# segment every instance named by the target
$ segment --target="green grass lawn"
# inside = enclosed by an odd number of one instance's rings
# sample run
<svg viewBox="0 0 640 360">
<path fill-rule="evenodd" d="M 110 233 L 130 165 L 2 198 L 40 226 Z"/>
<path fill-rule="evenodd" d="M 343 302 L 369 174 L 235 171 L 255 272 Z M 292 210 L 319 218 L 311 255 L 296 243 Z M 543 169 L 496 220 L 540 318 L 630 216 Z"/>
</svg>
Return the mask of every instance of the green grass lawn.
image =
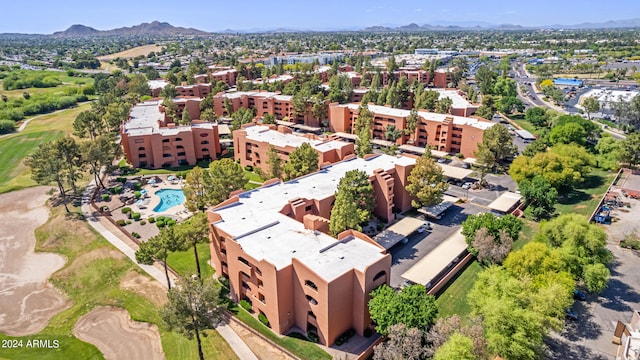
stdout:
<svg viewBox="0 0 640 360">
<path fill-rule="evenodd" d="M 281 346 L 300 358 L 301 359 L 317 360 L 326 359 L 331 359 L 332 357 L 320 347 L 311 342 L 289 336 L 280 336 L 276 334 L 270 329 L 263 324 L 245 310 L 235 304 L 230 310 L 235 314 L 237 318 L 257 331 L 275 343 Z"/>
<path fill-rule="evenodd" d="M 472 311 L 467 301 L 467 295 L 473 286 L 477 278 L 478 274 L 483 268 L 478 261 L 474 260 L 460 273 L 451 281 L 444 291 L 441 291 L 436 300 L 438 308 L 438 317 L 446 317 L 456 314 L 462 317 L 467 316 Z M 533 240 L 537 227 L 537 223 L 528 220 L 524 220 L 524 225 L 519 238 L 515 243 L 512 251 L 520 249 L 526 244 Z"/>
<path fill-rule="evenodd" d="M 582 215 L 589 216 L 594 210 L 616 175 L 616 172 L 610 172 L 599 169 L 594 169 L 590 174 L 586 176 L 583 184 L 568 192 L 559 191 L 559 200 L 556 209 L 559 214 L 573 213 L 577 213 Z"/>
<path fill-rule="evenodd" d="M 517 124 L 525 130 L 526 130 L 533 134 L 538 134 L 538 131 L 535 126 L 532 125 L 529 121 L 525 120 L 525 118 L 524 114 L 518 114 L 516 115 L 510 115 L 509 117 Z"/>
<path fill-rule="evenodd" d="M 73 335 L 72 330 L 79 317 L 89 312 L 96 306 L 114 306 L 127 309 L 134 320 L 158 324 L 163 348 L 167 359 L 197 359 L 197 348 L 195 339 L 189 340 L 180 334 L 168 330 L 161 320 L 159 306 L 138 293 L 120 288 L 120 280 L 124 275 L 133 271 L 147 276 L 127 258 L 116 258 L 106 255 L 97 257 L 85 266 L 69 267 L 75 260 L 92 251 L 107 253 L 113 249 L 109 243 L 97 234 L 84 222 L 65 218 L 62 208 L 54 208 L 52 216 L 46 224 L 36 230 L 37 245 L 35 250 L 63 254 L 67 261 L 65 268 L 52 275 L 51 282 L 68 296 L 72 302 L 72 306 L 53 317 L 45 329 L 35 335 L 15 338 L 0 334 L 0 339 L 41 339 L 59 340 L 60 348 L 44 351 L 40 349 L 0 349 L 0 358 L 17 359 L 103 359 L 102 355 L 96 347 L 79 340 Z M 207 359 L 237 359 L 233 351 L 217 332 L 211 330 L 203 340 L 203 350 Z"/>
<path fill-rule="evenodd" d="M 42 115 L 28 124 L 26 128 L 22 132 L 11 134 L 0 139 L 0 193 L 3 193 L 36 185 L 34 181 L 30 179 L 30 171 L 28 167 L 23 164 L 24 158 L 33 152 L 41 143 L 55 140 L 73 132 L 72 123 L 76 116 L 82 111 L 88 108 L 89 104 L 84 104 L 75 108 L 64 110 L 54 114 Z"/>
<path fill-rule="evenodd" d="M 188 250 L 180 252 L 171 253 L 168 259 L 168 265 L 183 276 L 189 277 L 193 274 L 197 274 L 197 269 L 195 263 L 195 258 L 193 249 L 191 246 Z M 210 248 L 208 243 L 201 243 L 197 245 L 199 261 L 203 277 L 209 277 L 214 275 L 214 269 L 207 263 L 210 259 Z"/>
</svg>

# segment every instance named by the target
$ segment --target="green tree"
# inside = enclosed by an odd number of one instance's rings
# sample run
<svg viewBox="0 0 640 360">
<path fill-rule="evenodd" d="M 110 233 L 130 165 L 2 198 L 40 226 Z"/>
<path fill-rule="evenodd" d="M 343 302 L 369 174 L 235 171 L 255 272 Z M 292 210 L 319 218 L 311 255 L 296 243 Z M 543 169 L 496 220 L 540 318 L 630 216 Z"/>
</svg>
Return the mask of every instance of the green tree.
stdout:
<svg viewBox="0 0 640 360">
<path fill-rule="evenodd" d="M 208 206 L 216 205 L 228 199 L 231 192 L 244 188 L 248 181 L 244 176 L 244 170 L 240 165 L 231 159 L 224 158 L 210 163 L 208 171 L 204 172 L 204 185 L 206 202 Z"/>
<path fill-rule="evenodd" d="M 583 127 L 576 123 L 566 123 L 566 124 L 555 126 L 552 128 L 549 134 L 549 141 L 553 144 L 567 144 L 574 143 L 580 145 L 584 145 L 586 138 L 586 133 Z"/>
<path fill-rule="evenodd" d="M 273 145 L 270 145 L 267 154 L 267 159 L 268 173 L 271 178 L 281 178 L 283 173 L 283 167 L 282 160 L 279 156 L 278 152 Z"/>
<path fill-rule="evenodd" d="M 190 124 L 192 119 L 189 111 L 188 108 L 185 107 L 182 113 L 181 121 L 180 124 L 182 125 L 186 125 Z"/>
<path fill-rule="evenodd" d="M 419 105 L 423 105 L 418 108 L 423 108 L 429 111 L 435 111 L 438 100 L 440 95 L 438 91 L 432 90 L 426 90 L 428 91 L 424 92 L 424 96 Z"/>
<path fill-rule="evenodd" d="M 597 150 L 596 160 L 597 158 L 598 167 L 608 170 L 618 170 L 622 157 L 623 142 L 615 138 L 607 133 L 603 133 L 595 147 L 596 152 Z"/>
<path fill-rule="evenodd" d="M 179 242 L 184 244 L 184 247 L 190 246 L 193 248 L 198 278 L 202 279 L 198 252 L 196 247 L 200 243 L 209 243 L 209 238 L 208 236 L 209 230 L 207 214 L 203 212 L 196 212 L 191 218 L 186 221 L 174 226 L 175 228 L 175 235 L 179 238 Z"/>
<path fill-rule="evenodd" d="M 330 231 L 334 236 L 347 229 L 353 229 L 360 230 L 359 224 L 368 221 L 372 216 L 375 205 L 374 191 L 368 176 L 364 171 L 358 170 L 350 170 L 341 178 L 336 191 L 336 200 L 333 208 L 331 212 L 330 223 Z"/>
<path fill-rule="evenodd" d="M 524 109 L 524 105 L 520 99 L 514 96 L 508 96 L 506 97 L 502 97 L 499 102 L 500 104 L 500 110 L 504 113 L 511 114 L 515 112 L 522 112 Z"/>
<path fill-rule="evenodd" d="M 627 137 L 622 143 L 621 158 L 622 162 L 629 164 L 631 166 L 635 166 L 640 164 L 640 133 L 630 133 Z"/>
<path fill-rule="evenodd" d="M 525 115 L 525 119 L 537 128 L 542 128 L 548 126 L 548 118 L 547 113 L 544 108 L 540 107 L 534 107 L 526 110 Z"/>
<path fill-rule="evenodd" d="M 402 137 L 402 131 L 394 126 L 389 124 L 385 129 L 384 135 L 386 140 L 393 142 L 396 142 L 398 138 Z"/>
<path fill-rule="evenodd" d="M 57 151 L 57 155 L 61 157 L 63 161 L 63 167 L 64 175 L 74 194 L 77 195 L 77 190 L 76 181 L 82 177 L 82 173 L 81 168 L 84 164 L 81 156 L 80 147 L 76 141 L 70 137 L 66 137 L 56 141 L 55 144 Z"/>
<path fill-rule="evenodd" d="M 610 276 L 610 272 L 604 264 L 600 263 L 590 264 L 584 266 L 583 273 L 583 279 L 585 284 L 588 291 L 592 293 L 599 293 L 607 287 L 608 280 Z"/>
<path fill-rule="evenodd" d="M 449 113 L 452 105 L 453 105 L 453 101 L 449 97 L 445 97 L 440 99 L 439 99 L 436 110 L 436 112 L 440 113 L 445 114 Z"/>
<path fill-rule="evenodd" d="M 262 115 L 262 123 L 266 125 L 273 124 L 277 123 L 276 122 L 275 115 L 270 113 L 266 113 Z"/>
<path fill-rule="evenodd" d="M 240 129 L 243 124 L 251 123 L 255 116 L 255 110 L 251 108 L 240 107 L 237 111 L 231 114 L 231 129 L 234 131 Z"/>
<path fill-rule="evenodd" d="M 80 113 L 76 118 L 73 123 L 74 135 L 81 137 L 89 136 L 90 140 L 94 139 L 105 131 L 105 125 L 100 116 L 96 112 L 89 110 L 85 110 Z"/>
<path fill-rule="evenodd" d="M 498 232 L 499 236 L 495 237 L 489 234 L 489 230 L 484 227 L 475 232 L 474 239 L 471 245 L 475 251 L 480 262 L 486 264 L 501 264 L 507 256 L 511 250 L 513 245 L 513 240 L 504 229 L 503 229 Z"/>
<path fill-rule="evenodd" d="M 500 77 L 495 81 L 493 94 L 494 93 L 503 97 L 517 97 L 517 83 L 513 79 L 506 77 Z"/>
<path fill-rule="evenodd" d="M 582 104 L 589 120 L 591 120 L 591 113 L 597 112 L 600 108 L 600 104 L 598 100 L 595 96 L 591 96 L 584 99 Z"/>
<path fill-rule="evenodd" d="M 474 114 L 475 115 L 482 118 L 487 119 L 491 119 L 495 113 L 495 111 L 490 107 L 485 105 L 481 105 L 476 111 Z"/>
<path fill-rule="evenodd" d="M 479 87 L 480 91 L 483 95 L 488 94 L 492 94 L 494 90 L 497 74 L 486 65 L 482 65 L 478 67 L 475 77 Z"/>
<path fill-rule="evenodd" d="M 383 335 L 387 335 L 391 326 L 399 324 L 403 324 L 407 327 L 412 328 L 425 329 L 433 324 L 437 315 L 437 308 L 434 297 L 427 294 L 425 287 L 417 284 L 406 286 L 399 292 L 385 284 L 374 289 L 371 293 L 371 299 L 368 304 L 370 315 L 376 326 L 376 330 Z"/>
<path fill-rule="evenodd" d="M 521 220 L 510 214 L 505 216 L 500 217 L 488 212 L 475 215 L 470 215 L 462 224 L 462 233 L 465 237 L 467 244 L 471 245 L 474 241 L 476 232 L 483 228 L 487 229 L 488 234 L 495 239 L 501 236 L 500 232 L 504 230 L 509 237 L 514 241 L 517 241 L 519 237 L 519 233 L 522 228 L 523 224 Z M 470 246 L 470 252 L 477 254 L 476 250 Z"/>
<path fill-rule="evenodd" d="M 407 178 L 408 184 L 405 189 L 416 198 L 412 200 L 412 206 L 416 208 L 438 204 L 442 201 L 442 194 L 448 189 L 448 185 L 444 180 L 443 169 L 434 162 L 429 151 L 427 151 L 421 157 L 416 160 L 416 164 Z"/>
<path fill-rule="evenodd" d="M 166 226 L 160 230 L 159 234 L 150 238 L 148 241 L 140 242 L 139 248 L 135 253 L 136 261 L 141 264 L 152 265 L 156 261 L 161 262 L 163 266 L 167 283 L 168 289 L 172 288 L 168 270 L 167 260 L 170 254 L 170 253 L 183 250 L 184 244 L 180 238 L 175 233 L 173 226 Z"/>
<path fill-rule="evenodd" d="M 513 143 L 513 139 L 506 128 L 500 124 L 495 124 L 488 129 L 484 131 L 482 140 L 478 145 L 475 155 L 479 163 L 490 169 L 494 169 L 499 165 L 505 163 L 507 159 L 513 156 L 517 153 L 517 148 Z"/>
<path fill-rule="evenodd" d="M 414 107 L 410 112 L 409 116 L 406 117 L 405 135 L 409 135 L 411 141 L 412 140 L 413 140 L 415 136 L 415 131 L 417 128 L 419 121 L 419 116 L 416 108 Z"/>
<path fill-rule="evenodd" d="M 89 166 L 89 171 L 94 177 L 94 183 L 104 189 L 105 187 L 100 176 L 101 169 L 105 168 L 108 172 L 113 160 L 120 151 L 120 147 L 114 142 L 112 138 L 107 135 L 102 135 L 90 141 L 86 141 L 80 144 L 80 150 L 83 162 Z"/>
<path fill-rule="evenodd" d="M 304 143 L 290 154 L 288 162 L 284 165 L 283 169 L 286 179 L 289 180 L 312 173 L 318 170 L 318 154 L 308 143 Z"/>
<path fill-rule="evenodd" d="M 48 185 L 54 181 L 57 185 L 63 204 L 67 213 L 70 213 L 67 203 L 67 197 L 65 189 L 66 178 L 64 171 L 64 162 L 54 142 L 40 143 L 38 148 L 30 155 L 25 158 L 25 163 L 31 170 L 31 178 L 37 183 L 41 185 Z"/>
<path fill-rule="evenodd" d="M 187 173 L 182 189 L 185 197 L 184 206 L 191 212 L 195 213 L 195 212 L 204 210 L 207 203 L 205 193 L 205 181 L 204 179 L 205 175 L 201 167 L 196 166 Z"/>
<path fill-rule="evenodd" d="M 447 360 L 451 359 L 462 360 L 474 360 L 478 359 L 473 353 L 473 340 L 470 338 L 461 334 L 457 333 L 451 336 L 435 353 L 432 360 Z"/>
<path fill-rule="evenodd" d="M 353 91 L 353 86 L 350 78 L 346 75 L 342 74 L 332 76 L 329 80 L 329 91 L 328 98 L 330 102 L 345 103 L 350 101 Z"/>
<path fill-rule="evenodd" d="M 171 289 L 168 294 L 168 302 L 164 307 L 161 314 L 164 321 L 171 330 L 180 330 L 187 337 L 191 339 L 195 336 L 198 346 L 199 359 L 204 360 L 201 341 L 201 331 L 208 329 L 213 329 L 221 320 L 225 308 L 225 304 L 220 295 L 220 287 L 215 284 L 212 279 L 204 279 L 201 281 L 182 278 L 178 280 L 178 286 Z"/>
<path fill-rule="evenodd" d="M 518 185 L 527 206 L 527 212 L 531 214 L 536 221 L 551 218 L 555 212 L 555 205 L 557 202 L 558 191 L 543 177 L 538 174 L 531 179 L 523 179 Z"/>
<path fill-rule="evenodd" d="M 386 64 L 387 70 L 389 73 L 390 74 L 393 72 L 398 70 L 399 68 L 399 67 L 394 56 L 393 55 L 389 57 Z"/>
</svg>

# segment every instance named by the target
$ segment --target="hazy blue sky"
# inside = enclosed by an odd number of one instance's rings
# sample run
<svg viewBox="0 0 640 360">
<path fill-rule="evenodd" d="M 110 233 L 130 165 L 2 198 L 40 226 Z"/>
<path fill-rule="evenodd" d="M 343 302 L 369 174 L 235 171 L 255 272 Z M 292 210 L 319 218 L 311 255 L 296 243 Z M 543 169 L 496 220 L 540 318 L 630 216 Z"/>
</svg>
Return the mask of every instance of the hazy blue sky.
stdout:
<svg viewBox="0 0 640 360">
<path fill-rule="evenodd" d="M 74 24 L 82 24 L 101 30 L 134 25 L 155 20 L 165 21 L 177 26 L 194 27 L 208 32 L 227 29 L 273 28 L 280 27 L 307 29 L 323 29 L 394 24 L 402 25 L 414 22 L 420 24 L 439 22 L 470 22 L 507 23 L 527 25 L 571 24 L 633 18 L 640 16 L 640 0 L 610 0 L 606 1 L 586 0 L 464 0 L 447 1 L 421 0 L 325 0 L 319 1 L 299 0 L 271 1 L 239 0 L 235 1 L 201 0 L 177 1 L 156 0 L 150 1 L 128 0 L 93 1 L 65 0 L 61 1 L 41 0 L 6 1 L 2 6 L 3 14 L 0 24 L 0 32 L 46 33 L 63 30 Z"/>
</svg>

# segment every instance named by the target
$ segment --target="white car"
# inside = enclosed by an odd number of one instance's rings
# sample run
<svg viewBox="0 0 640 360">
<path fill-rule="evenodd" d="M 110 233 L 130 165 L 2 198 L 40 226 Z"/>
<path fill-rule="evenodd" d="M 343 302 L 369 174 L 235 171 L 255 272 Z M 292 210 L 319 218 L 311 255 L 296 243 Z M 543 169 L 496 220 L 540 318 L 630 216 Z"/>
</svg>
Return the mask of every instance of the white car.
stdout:
<svg viewBox="0 0 640 360">
<path fill-rule="evenodd" d="M 472 183 L 468 182 L 465 183 L 461 186 L 463 190 L 464 189 L 469 189 L 471 187 Z"/>
</svg>

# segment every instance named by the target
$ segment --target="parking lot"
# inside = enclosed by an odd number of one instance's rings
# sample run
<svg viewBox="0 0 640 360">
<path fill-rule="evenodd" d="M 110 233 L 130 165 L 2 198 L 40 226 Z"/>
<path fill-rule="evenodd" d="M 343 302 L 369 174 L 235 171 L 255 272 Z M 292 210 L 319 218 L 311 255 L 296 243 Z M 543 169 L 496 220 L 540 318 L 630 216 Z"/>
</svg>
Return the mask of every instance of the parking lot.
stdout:
<svg viewBox="0 0 640 360">
<path fill-rule="evenodd" d="M 420 233 L 415 233 L 409 236 L 409 241 L 405 244 L 399 243 L 389 250 L 392 257 L 392 263 L 390 281 L 391 287 L 399 287 L 404 280 L 401 275 L 445 240 L 457 231 L 463 221 L 470 215 L 488 211 L 486 209 L 470 203 L 463 204 L 455 204 L 445 212 L 441 219 L 437 220 L 433 219 L 425 219 L 432 224 L 433 230 Z"/>
<path fill-rule="evenodd" d="M 617 321 L 629 322 L 632 311 L 640 309 L 640 269 L 637 265 L 640 261 L 639 253 L 621 248 L 617 245 L 624 235 L 634 232 L 640 233 L 640 200 L 625 198 L 631 203 L 631 208 L 619 208 L 613 211 L 611 215 L 619 219 L 610 225 L 602 225 L 609 235 L 607 247 L 611 250 L 614 256 L 614 260 L 611 266 L 611 276 L 608 286 L 599 296 L 589 294 L 585 302 L 576 302 L 573 308 L 578 316 L 578 321 L 568 321 L 562 334 L 552 334 L 547 343 L 548 347 L 547 359 L 615 359 L 617 346 L 611 342 Z"/>
</svg>

